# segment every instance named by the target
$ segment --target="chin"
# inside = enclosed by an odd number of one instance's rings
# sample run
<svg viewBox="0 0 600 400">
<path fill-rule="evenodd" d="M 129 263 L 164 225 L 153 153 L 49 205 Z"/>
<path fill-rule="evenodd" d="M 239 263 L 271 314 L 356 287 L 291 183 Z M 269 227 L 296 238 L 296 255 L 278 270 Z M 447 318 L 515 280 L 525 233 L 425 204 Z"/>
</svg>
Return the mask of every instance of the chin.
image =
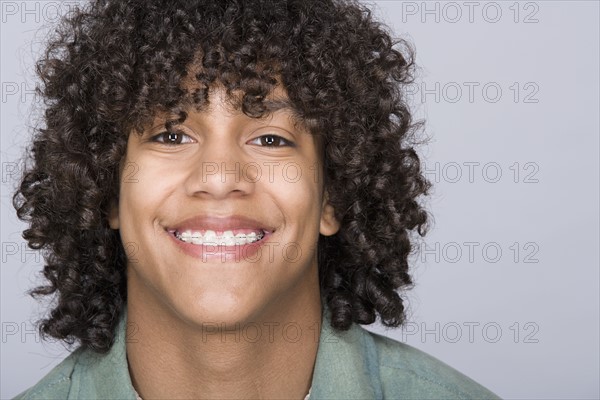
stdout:
<svg viewBox="0 0 600 400">
<path fill-rule="evenodd" d="M 237 324 L 242 324 L 254 322 L 250 320 L 257 314 L 256 304 L 244 300 L 233 296 L 220 293 L 212 295 L 208 294 L 197 300 L 194 309 L 184 309 L 182 313 L 188 321 L 195 325 L 211 325 L 211 326 L 224 324 L 228 329 L 232 329 Z"/>
</svg>

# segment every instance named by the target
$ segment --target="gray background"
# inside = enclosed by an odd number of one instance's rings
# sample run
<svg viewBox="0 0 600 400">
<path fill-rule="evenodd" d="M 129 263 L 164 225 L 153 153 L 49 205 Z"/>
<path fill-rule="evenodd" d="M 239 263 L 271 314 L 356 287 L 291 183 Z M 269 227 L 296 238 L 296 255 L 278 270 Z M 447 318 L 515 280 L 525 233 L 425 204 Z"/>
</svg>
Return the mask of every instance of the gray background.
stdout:
<svg viewBox="0 0 600 400">
<path fill-rule="evenodd" d="M 416 116 L 427 119 L 426 131 L 433 139 L 422 151 L 429 177 L 436 185 L 428 206 L 435 217 L 435 225 L 413 258 L 416 287 L 409 295 L 411 318 L 404 330 L 386 330 L 378 326 L 369 328 L 422 349 L 475 379 L 504 398 L 591 399 L 599 397 L 599 27 L 599 5 L 598 1 L 470 2 L 381 1 L 373 3 L 375 11 L 400 36 L 408 37 L 416 46 L 422 75 L 410 90 Z M 26 141 L 33 100 L 32 64 L 48 31 L 41 28 L 55 22 L 57 13 L 65 13 L 73 2 L 2 1 L 1 32 L 1 154 L 2 158 L 1 229 L 2 254 L 1 283 L 1 398 L 10 398 L 36 382 L 67 354 L 59 343 L 42 343 L 32 324 L 44 309 L 23 293 L 38 282 L 42 256 L 28 250 L 19 235 L 25 226 L 17 220 L 9 199 L 16 183 L 19 156 Z"/>
</svg>

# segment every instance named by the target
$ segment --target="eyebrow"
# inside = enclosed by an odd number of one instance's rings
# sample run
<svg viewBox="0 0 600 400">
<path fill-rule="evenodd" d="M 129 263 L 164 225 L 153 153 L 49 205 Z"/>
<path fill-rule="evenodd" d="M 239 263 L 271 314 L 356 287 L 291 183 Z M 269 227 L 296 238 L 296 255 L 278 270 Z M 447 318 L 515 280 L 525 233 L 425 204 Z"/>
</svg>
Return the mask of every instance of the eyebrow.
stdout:
<svg viewBox="0 0 600 400">
<path fill-rule="evenodd" d="M 266 99 L 261 103 L 264 104 L 268 112 L 273 112 L 278 111 L 284 109 L 288 109 L 293 113 L 294 111 L 290 101 L 287 99 Z"/>
<path fill-rule="evenodd" d="M 266 111 L 261 118 L 267 118 L 274 113 L 278 111 L 287 111 L 294 125 L 301 128 L 309 130 L 298 111 L 293 107 L 291 101 L 288 99 L 266 99 L 262 102 L 266 107 Z"/>
</svg>

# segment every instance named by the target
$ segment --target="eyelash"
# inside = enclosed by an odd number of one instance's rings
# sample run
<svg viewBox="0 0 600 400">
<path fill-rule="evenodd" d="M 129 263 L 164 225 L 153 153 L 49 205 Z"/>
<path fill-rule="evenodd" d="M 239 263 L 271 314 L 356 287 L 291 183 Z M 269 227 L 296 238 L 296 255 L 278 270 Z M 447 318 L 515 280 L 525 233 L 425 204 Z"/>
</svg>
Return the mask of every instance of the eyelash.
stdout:
<svg viewBox="0 0 600 400">
<path fill-rule="evenodd" d="M 189 135 L 181 131 L 176 131 L 172 132 L 164 131 L 152 137 L 150 140 L 167 146 L 177 146 L 177 145 L 189 143 L 190 142 L 182 143 L 174 143 L 166 141 L 161 141 L 158 139 L 164 139 L 168 135 L 172 134 L 176 135 L 183 136 L 190 138 Z M 280 141 L 284 145 L 274 146 L 265 145 L 260 147 L 269 147 L 273 148 L 280 147 L 295 147 L 295 144 L 289 140 L 277 135 L 273 134 L 266 134 L 268 135 L 263 135 L 251 140 L 251 142 L 269 137 L 273 138 Z"/>
<path fill-rule="evenodd" d="M 273 134 L 268 134 L 257 137 L 250 142 L 252 142 L 269 137 L 271 137 L 275 139 L 275 140 L 279 140 L 284 145 L 274 146 L 260 146 L 263 147 L 274 147 L 272 148 L 279 147 L 295 147 L 295 144 L 289 140 L 277 135 Z"/>
<path fill-rule="evenodd" d="M 172 134 L 181 136 L 185 136 L 189 138 L 190 138 L 190 136 L 181 131 L 174 131 L 172 132 L 164 131 L 162 132 L 157 134 L 149 139 L 153 142 L 155 142 L 168 146 L 175 146 L 181 144 L 187 144 L 185 143 L 174 143 L 166 141 L 162 141 L 158 140 L 161 138 L 163 139 L 167 136 Z"/>
</svg>

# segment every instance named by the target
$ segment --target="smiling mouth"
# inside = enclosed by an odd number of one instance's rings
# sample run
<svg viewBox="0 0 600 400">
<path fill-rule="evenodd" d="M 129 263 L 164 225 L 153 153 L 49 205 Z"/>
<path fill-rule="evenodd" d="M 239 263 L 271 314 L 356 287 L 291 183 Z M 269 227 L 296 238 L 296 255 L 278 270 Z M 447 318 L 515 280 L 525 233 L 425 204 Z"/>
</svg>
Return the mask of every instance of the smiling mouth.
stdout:
<svg viewBox="0 0 600 400">
<path fill-rule="evenodd" d="M 202 245 L 206 246 L 210 245 L 215 246 L 240 246 L 257 242 L 264 238 L 266 233 L 261 229 L 252 230 L 248 229 L 233 229 L 235 230 L 217 231 L 210 230 L 198 231 L 187 230 L 180 232 L 176 230 L 171 232 L 177 239 L 183 242 L 196 245 Z"/>
</svg>

